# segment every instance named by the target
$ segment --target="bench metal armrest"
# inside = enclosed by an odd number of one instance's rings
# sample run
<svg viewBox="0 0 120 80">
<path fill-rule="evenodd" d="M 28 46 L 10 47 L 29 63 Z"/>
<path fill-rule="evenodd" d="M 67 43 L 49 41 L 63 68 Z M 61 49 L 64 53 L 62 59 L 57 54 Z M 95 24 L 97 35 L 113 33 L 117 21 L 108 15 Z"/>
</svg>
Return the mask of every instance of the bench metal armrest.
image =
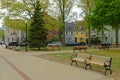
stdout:
<svg viewBox="0 0 120 80">
<path fill-rule="evenodd" d="M 104 64 L 104 66 L 109 67 L 110 67 L 111 63 L 110 65 L 110 61 L 105 61 Z"/>
<path fill-rule="evenodd" d="M 86 61 L 87 59 L 87 61 L 91 59 L 89 58 L 85 58 Z"/>
<path fill-rule="evenodd" d="M 90 58 L 85 58 L 84 61 L 86 64 L 89 64 Z"/>
</svg>

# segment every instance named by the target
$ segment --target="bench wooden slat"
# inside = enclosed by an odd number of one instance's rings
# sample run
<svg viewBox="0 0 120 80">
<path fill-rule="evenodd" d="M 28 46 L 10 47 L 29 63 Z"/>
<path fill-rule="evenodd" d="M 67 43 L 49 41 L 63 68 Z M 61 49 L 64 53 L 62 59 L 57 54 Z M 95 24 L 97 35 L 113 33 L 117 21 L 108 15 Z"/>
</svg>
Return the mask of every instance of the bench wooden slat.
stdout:
<svg viewBox="0 0 120 80">
<path fill-rule="evenodd" d="M 102 66 L 104 66 L 104 63 L 97 61 L 90 61 L 92 60 L 88 61 L 88 63 L 97 65 Z"/>
<path fill-rule="evenodd" d="M 81 61 L 79 62 L 84 62 L 85 60 L 85 59 L 74 58 L 71 60 Z"/>
<path fill-rule="evenodd" d="M 110 61 L 110 57 L 100 56 L 96 55 L 92 55 L 91 60 L 92 61 L 96 61 L 98 63 L 104 63 L 106 61 Z"/>
</svg>

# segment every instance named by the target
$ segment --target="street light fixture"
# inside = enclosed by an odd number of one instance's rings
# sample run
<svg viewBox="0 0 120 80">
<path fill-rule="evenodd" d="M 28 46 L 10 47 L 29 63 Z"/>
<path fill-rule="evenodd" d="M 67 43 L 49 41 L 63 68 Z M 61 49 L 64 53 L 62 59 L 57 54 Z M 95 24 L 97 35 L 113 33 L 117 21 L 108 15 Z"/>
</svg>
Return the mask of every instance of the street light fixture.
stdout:
<svg viewBox="0 0 120 80">
<path fill-rule="evenodd" d="M 28 24 L 27 19 L 25 19 L 25 25 L 26 29 L 25 27 L 26 31 L 26 41 L 25 39 L 26 47 L 26 52 L 27 50 L 27 22 Z"/>
</svg>

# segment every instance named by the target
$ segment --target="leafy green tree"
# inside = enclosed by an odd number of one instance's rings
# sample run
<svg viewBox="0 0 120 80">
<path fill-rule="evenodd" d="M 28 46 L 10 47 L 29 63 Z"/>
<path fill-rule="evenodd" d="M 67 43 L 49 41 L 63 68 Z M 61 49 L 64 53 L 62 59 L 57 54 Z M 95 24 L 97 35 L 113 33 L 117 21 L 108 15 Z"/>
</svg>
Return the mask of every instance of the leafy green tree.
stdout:
<svg viewBox="0 0 120 80">
<path fill-rule="evenodd" d="M 7 17 L 4 18 L 4 26 L 7 27 L 12 28 L 18 30 L 25 30 L 25 21 L 21 19 L 10 19 L 8 15 Z M 30 19 L 27 24 L 28 24 L 27 26 L 28 30 L 30 26 L 30 21 L 31 23 Z"/>
<path fill-rule="evenodd" d="M 102 30 L 103 31 L 104 30 L 106 25 L 108 25 L 112 26 L 115 30 L 116 34 L 115 33 L 116 39 L 116 44 L 118 44 L 118 31 L 120 27 L 120 19 L 119 21 L 120 17 L 120 14 L 119 16 L 120 12 L 120 8 L 119 10 L 120 5 L 120 1 L 118 0 L 95 0 L 95 3 L 93 4 L 95 4 L 92 10 L 90 15 L 89 16 L 90 22 L 92 26 L 98 30 Z"/>
<path fill-rule="evenodd" d="M 53 0 L 55 4 L 53 5 L 55 5 L 54 9 L 55 7 L 55 12 L 56 12 L 58 19 L 59 20 L 61 24 L 60 23 L 61 26 L 59 32 L 60 36 L 59 36 L 61 40 L 59 41 L 62 41 L 63 47 L 65 44 L 65 21 L 70 13 L 74 3 L 74 0 Z"/>
<path fill-rule="evenodd" d="M 4 38 L 5 36 L 5 35 L 4 31 L 0 31 L 0 38 Z"/>
<path fill-rule="evenodd" d="M 34 16 L 35 5 L 37 4 L 35 4 L 37 0 L 5 0 L 1 0 L 1 9 L 7 9 L 8 14 L 6 15 L 9 16 L 15 17 L 24 18 L 22 19 L 26 18 L 26 16 L 30 18 L 32 18 L 33 14 Z M 38 0 L 40 3 L 38 4 L 41 4 L 41 7 L 45 12 L 49 4 L 49 0 Z"/>
<path fill-rule="evenodd" d="M 19 29 L 23 30 L 24 29 L 25 31 L 25 28 L 22 27 L 25 27 L 24 19 L 27 19 L 25 18 L 29 19 L 29 25 L 31 23 L 31 19 L 34 14 L 36 0 L 1 0 L 1 5 L 0 9 L 6 9 L 7 10 L 7 14 L 4 12 L 0 12 L 0 17 L 5 17 L 4 20 L 4 25 L 6 25 L 6 27 L 10 27 L 15 29 Z M 38 4 L 41 4 L 41 9 L 42 7 L 43 11 L 47 11 L 47 7 L 49 6 L 49 0 L 37 0 L 41 2 Z M 14 18 L 12 21 L 11 17 Z M 15 20 L 16 18 L 16 22 Z M 15 24 L 17 25 L 14 25 Z"/>
<path fill-rule="evenodd" d="M 78 5 L 77 3 L 78 7 L 82 8 L 82 12 L 83 11 L 80 15 L 81 16 L 83 16 L 85 21 L 84 27 L 86 27 L 88 31 L 88 45 L 91 46 L 91 31 L 92 27 L 89 23 L 88 15 L 89 15 L 94 3 L 94 0 L 78 0 Z"/>
<path fill-rule="evenodd" d="M 120 28 L 120 8 L 119 10 L 120 6 L 120 0 L 112 0 L 109 7 L 109 12 L 107 14 L 108 20 L 107 20 L 110 25 L 112 26 L 115 31 L 115 38 L 117 46 L 116 44 L 117 48 L 118 46 L 118 35 L 119 37 L 118 32 Z"/>
<path fill-rule="evenodd" d="M 52 35 L 50 42 L 58 41 L 58 38 L 55 34 L 53 37 Z"/>
<path fill-rule="evenodd" d="M 37 0 L 36 2 L 34 14 L 32 18 L 32 20 L 30 29 L 29 33 L 30 31 L 29 38 L 29 46 L 32 48 L 39 48 L 39 51 L 42 46 L 45 46 L 46 42 L 47 29 L 45 27 L 43 17 L 43 11 L 41 7 L 40 2 Z"/>
<path fill-rule="evenodd" d="M 92 20 L 92 26 L 93 26 L 93 29 L 97 29 L 98 31 L 101 31 L 101 41 L 104 42 L 104 30 L 106 29 L 106 25 L 108 25 L 107 16 L 106 14 L 108 13 L 108 10 L 109 10 L 109 3 L 110 3 L 110 1 L 109 2 L 106 1 L 104 2 L 104 1 L 97 1 L 97 0 L 95 1 L 95 7 L 93 8 L 93 13 L 91 13 L 92 14 L 92 17 L 91 18 L 93 18 L 94 20 Z M 107 3 L 106 3 L 107 2 Z M 97 10 L 98 9 L 98 10 Z"/>
</svg>

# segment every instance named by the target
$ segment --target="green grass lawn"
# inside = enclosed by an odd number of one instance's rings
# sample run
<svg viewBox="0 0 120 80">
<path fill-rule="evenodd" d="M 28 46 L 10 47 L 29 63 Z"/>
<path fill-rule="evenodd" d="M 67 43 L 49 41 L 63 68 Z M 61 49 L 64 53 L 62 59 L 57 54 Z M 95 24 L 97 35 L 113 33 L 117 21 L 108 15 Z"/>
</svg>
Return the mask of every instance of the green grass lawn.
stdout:
<svg viewBox="0 0 120 80">
<path fill-rule="evenodd" d="M 73 47 L 61 47 L 61 50 L 73 50 Z"/>
<path fill-rule="evenodd" d="M 36 51 L 46 51 L 46 47 L 41 47 L 41 49 L 40 50 L 37 48 L 29 48 L 29 46 L 27 46 L 28 48 L 28 50 Z M 73 46 L 68 46 L 70 47 L 66 46 L 68 47 L 60 47 L 60 50 L 73 50 Z M 20 50 L 23 51 L 24 51 L 26 47 L 24 46 L 23 48 L 22 46 Z M 90 48 L 86 49 L 89 50 L 94 50 L 96 49 Z"/>
<path fill-rule="evenodd" d="M 117 71 L 119 71 L 120 73 L 120 49 L 116 49 L 112 50 L 93 50 L 82 52 L 80 53 L 94 54 L 104 56 L 108 56 L 113 58 L 112 63 L 112 70 Z M 59 53 L 55 54 L 48 54 L 54 57 L 58 57 L 62 59 L 70 59 L 70 57 L 75 53 L 72 52 L 70 53 L 61 53 L 57 54 Z"/>
</svg>

